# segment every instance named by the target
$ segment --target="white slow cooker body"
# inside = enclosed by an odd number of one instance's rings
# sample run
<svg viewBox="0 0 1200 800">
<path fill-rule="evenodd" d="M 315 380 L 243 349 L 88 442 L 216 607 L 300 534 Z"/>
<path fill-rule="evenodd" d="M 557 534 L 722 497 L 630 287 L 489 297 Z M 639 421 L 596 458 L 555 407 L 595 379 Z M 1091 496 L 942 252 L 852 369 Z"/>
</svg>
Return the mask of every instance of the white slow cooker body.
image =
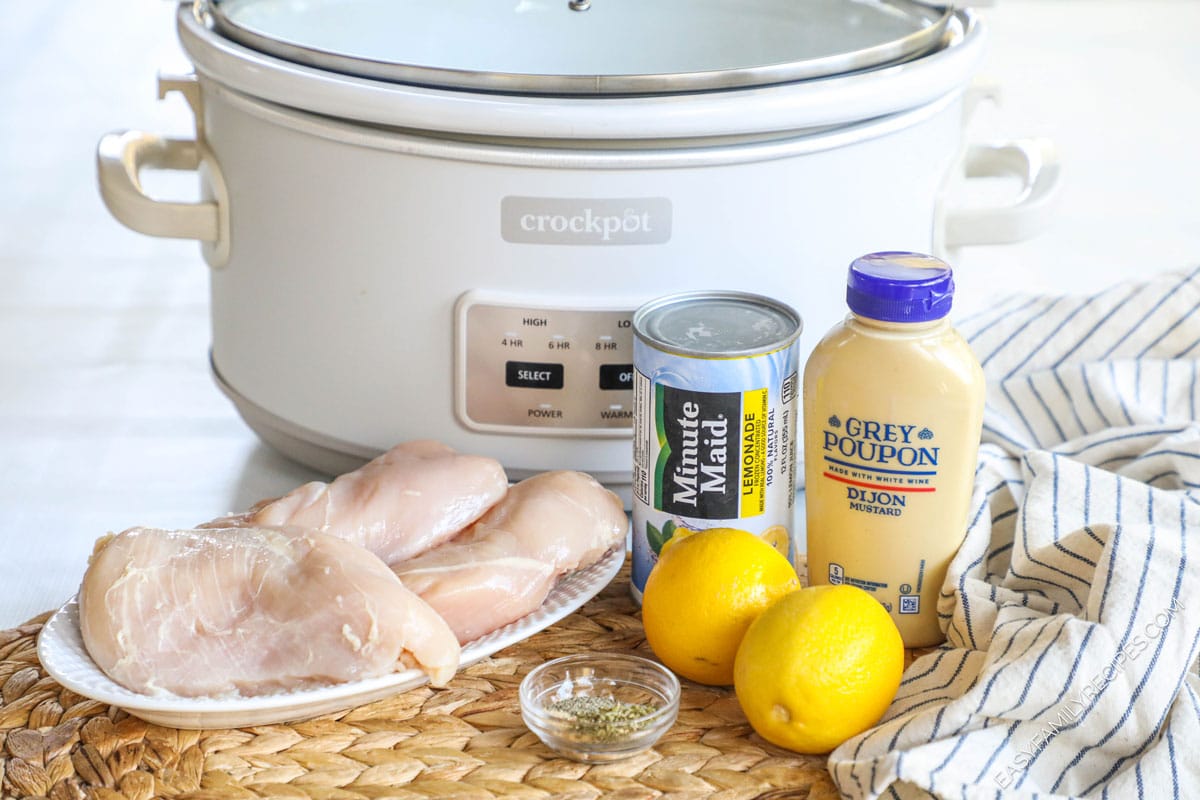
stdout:
<svg viewBox="0 0 1200 800">
<path fill-rule="evenodd" d="M 962 89 L 892 119 L 781 138 L 667 146 L 650 142 L 591 149 L 530 142 L 465 142 L 316 116 L 246 96 L 200 73 L 206 157 L 223 175 L 229 212 L 229 261 L 212 270 L 213 366 L 219 381 L 260 436 L 294 457 L 330 471 L 344 468 L 407 438 L 434 437 L 462 450 L 497 457 L 514 477 L 558 467 L 585 470 L 612 485 L 629 484 L 630 455 L 627 431 L 561 434 L 537 425 L 504 433 L 470 428 L 457 412 L 465 378 L 456 357 L 456 303 L 468 292 L 499 295 L 520 304 L 561 310 L 633 309 L 650 298 L 681 291 L 731 288 L 773 296 L 793 305 L 804 319 L 802 358 L 843 314 L 845 268 L 856 255 L 883 249 L 931 250 L 935 241 L 940 193 L 962 150 Z M 671 211 L 670 240 L 660 244 L 582 245 L 512 243 L 501 236 L 500 208 L 505 197 L 562 198 L 667 198 Z"/>
</svg>

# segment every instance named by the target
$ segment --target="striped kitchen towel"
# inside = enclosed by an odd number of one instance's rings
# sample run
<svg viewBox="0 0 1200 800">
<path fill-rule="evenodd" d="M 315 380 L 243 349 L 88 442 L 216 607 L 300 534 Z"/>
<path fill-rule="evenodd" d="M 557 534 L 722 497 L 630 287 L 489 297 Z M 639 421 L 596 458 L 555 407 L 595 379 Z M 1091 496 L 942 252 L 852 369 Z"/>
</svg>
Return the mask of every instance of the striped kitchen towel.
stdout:
<svg viewBox="0 0 1200 800">
<path fill-rule="evenodd" d="M 830 772 L 846 797 L 1037 797 L 1200 798 L 1200 679 L 1194 671 L 1200 637 L 1200 396 L 1200 274 L 1199 270 L 1121 286 L 1090 297 L 1012 298 L 958 324 L 983 364 L 989 385 L 983 439 L 965 542 L 950 568 L 938 608 L 948 635 L 945 646 L 913 662 L 889 711 L 877 727 L 844 743 L 829 757 Z"/>
</svg>

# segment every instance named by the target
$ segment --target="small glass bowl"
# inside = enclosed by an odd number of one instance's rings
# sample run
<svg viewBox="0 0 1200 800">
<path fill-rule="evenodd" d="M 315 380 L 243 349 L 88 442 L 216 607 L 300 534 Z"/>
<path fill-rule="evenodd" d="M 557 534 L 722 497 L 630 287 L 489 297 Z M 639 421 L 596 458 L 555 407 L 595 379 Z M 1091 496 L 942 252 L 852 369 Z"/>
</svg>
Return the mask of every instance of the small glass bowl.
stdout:
<svg viewBox="0 0 1200 800">
<path fill-rule="evenodd" d="M 554 659 L 536 668 L 522 680 L 519 692 L 522 716 L 527 726 L 552 750 L 573 760 L 590 763 L 609 762 L 632 756 L 649 748 L 673 725 L 678 713 L 681 686 L 675 675 L 658 663 L 640 657 L 618 654 L 581 654 Z M 595 697 L 602 703 L 612 702 L 653 706 L 654 710 L 643 715 L 598 723 L 580 719 L 550 706 L 577 697 Z"/>
</svg>

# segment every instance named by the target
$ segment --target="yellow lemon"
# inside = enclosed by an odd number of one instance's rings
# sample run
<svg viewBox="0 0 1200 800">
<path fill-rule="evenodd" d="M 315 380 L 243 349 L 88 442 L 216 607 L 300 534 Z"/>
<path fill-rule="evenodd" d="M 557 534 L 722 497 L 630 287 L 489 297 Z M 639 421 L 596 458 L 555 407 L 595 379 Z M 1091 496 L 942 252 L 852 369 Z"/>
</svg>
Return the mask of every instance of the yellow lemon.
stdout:
<svg viewBox="0 0 1200 800">
<path fill-rule="evenodd" d="M 766 609 L 749 628 L 736 655 L 734 682 L 737 699 L 751 726 L 763 738 L 779 746 L 802 753 L 824 753 L 877 723 L 898 691 L 904 664 L 904 649 L 900 634 L 886 609 L 867 592 L 849 585 L 811 587 L 789 593 Z"/>
<path fill-rule="evenodd" d="M 648 643 L 661 662 L 683 677 L 709 685 L 732 684 L 734 659 L 741 639 L 751 622 L 775 599 L 799 587 L 799 580 L 789 560 L 753 533 L 731 528 L 713 528 L 668 541 L 647 580 L 643 594 L 642 618 Z"/>
<path fill-rule="evenodd" d="M 765 529 L 761 535 L 763 539 L 774 547 L 784 556 L 788 556 L 790 539 L 788 529 L 782 525 L 774 525 Z"/>
</svg>

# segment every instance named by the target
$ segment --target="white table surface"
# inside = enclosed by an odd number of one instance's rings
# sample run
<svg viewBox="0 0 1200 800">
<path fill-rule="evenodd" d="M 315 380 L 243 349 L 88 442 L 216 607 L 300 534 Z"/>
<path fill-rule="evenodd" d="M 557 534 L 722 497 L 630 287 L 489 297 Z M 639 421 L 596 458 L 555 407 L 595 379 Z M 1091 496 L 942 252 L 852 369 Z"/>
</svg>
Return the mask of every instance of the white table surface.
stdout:
<svg viewBox="0 0 1200 800">
<path fill-rule="evenodd" d="M 173 2 L 134 0 L 121 4 L 60 0 L 54 3 L 8 3 L 0 27 L 0 361 L 0 629 L 57 606 L 75 592 L 95 537 L 133 525 L 188 526 L 317 476 L 258 443 L 208 377 L 208 276 L 195 243 L 147 238 L 124 229 L 106 213 L 96 191 L 93 158 L 98 137 L 113 128 L 139 128 L 176 135 L 190 134 L 190 115 L 178 97 L 155 101 L 156 70 L 187 71 L 173 33 Z M 1194 266 L 1200 252 L 1200 3 L 1158 0 L 1001 0 L 983 12 L 991 24 L 991 49 L 985 71 L 1003 89 L 1002 106 L 982 108 L 971 131 L 975 137 L 1046 135 L 1056 139 L 1066 171 L 1053 229 L 1027 244 L 964 250 L 956 258 L 963 309 L 983 306 L 998 291 L 1087 291 L 1148 272 Z"/>
</svg>

